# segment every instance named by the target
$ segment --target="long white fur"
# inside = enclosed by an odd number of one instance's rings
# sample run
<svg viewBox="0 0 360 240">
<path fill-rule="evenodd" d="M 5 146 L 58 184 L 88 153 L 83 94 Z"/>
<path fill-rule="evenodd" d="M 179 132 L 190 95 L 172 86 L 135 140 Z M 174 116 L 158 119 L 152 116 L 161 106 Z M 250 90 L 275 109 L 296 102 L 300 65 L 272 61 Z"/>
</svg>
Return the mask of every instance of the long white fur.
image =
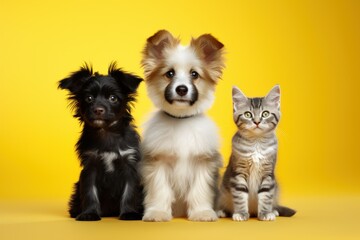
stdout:
<svg viewBox="0 0 360 240">
<path fill-rule="evenodd" d="M 147 81 L 147 89 L 149 97 L 160 110 L 156 112 L 144 126 L 145 130 L 143 134 L 142 149 L 143 159 L 141 167 L 145 193 L 145 211 L 143 221 L 170 221 L 172 217 L 185 216 L 194 221 L 214 221 L 218 218 L 213 208 L 215 196 L 214 186 L 211 186 L 215 178 L 214 174 L 222 165 L 222 160 L 218 153 L 219 145 L 218 131 L 216 125 L 202 113 L 212 105 L 214 98 L 215 82 L 199 78 L 193 82 L 198 91 L 198 100 L 191 106 L 185 102 L 177 102 L 169 103 L 164 98 L 164 91 L 168 83 L 162 76 L 172 67 L 176 73 L 173 82 L 173 92 L 178 85 L 186 85 L 192 91 L 192 80 L 189 71 L 194 70 L 203 75 L 202 63 L 191 46 L 178 46 L 164 50 L 165 66 L 163 72 L 159 73 L 159 79 Z M 164 111 L 175 116 L 192 116 L 188 118 L 179 119 L 168 116 Z M 157 61 L 146 60 L 146 66 L 155 66 Z"/>
<path fill-rule="evenodd" d="M 142 170 L 142 175 L 144 176 L 145 190 L 148 193 L 145 198 L 145 219 L 155 211 L 162 211 L 167 213 L 167 219 L 160 220 L 170 220 L 172 215 L 172 203 L 183 205 L 179 200 L 186 201 L 189 207 L 188 216 L 195 215 L 199 212 L 208 211 L 212 212 L 212 207 L 211 203 L 215 196 L 208 183 L 212 181 L 212 176 L 207 168 L 208 164 L 202 164 L 200 157 L 207 156 L 211 156 L 219 147 L 218 135 L 216 126 L 210 119 L 203 115 L 199 115 L 186 119 L 179 119 L 171 118 L 159 110 L 145 126 L 144 139 L 141 146 L 145 156 L 153 156 L 159 158 L 148 162 L 144 162 Z M 185 209 L 174 209 L 174 215 L 183 216 Z M 219 159 L 214 159 L 216 167 L 220 167 L 222 163 Z M 209 167 L 213 169 L 212 163 Z M 157 193 L 156 196 L 151 193 Z"/>
</svg>

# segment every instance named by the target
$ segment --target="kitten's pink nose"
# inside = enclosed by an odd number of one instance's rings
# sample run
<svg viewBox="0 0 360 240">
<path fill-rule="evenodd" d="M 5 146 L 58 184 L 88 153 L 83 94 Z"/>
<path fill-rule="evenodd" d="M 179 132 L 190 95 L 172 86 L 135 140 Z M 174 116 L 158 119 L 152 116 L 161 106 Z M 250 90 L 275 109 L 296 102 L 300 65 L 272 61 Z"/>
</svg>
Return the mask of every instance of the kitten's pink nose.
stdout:
<svg viewBox="0 0 360 240">
<path fill-rule="evenodd" d="M 257 126 L 261 123 L 259 122 L 254 121 L 254 122 Z"/>
<path fill-rule="evenodd" d="M 94 113 L 99 116 L 103 115 L 105 113 L 105 109 L 102 107 L 98 107 L 94 109 Z"/>
</svg>

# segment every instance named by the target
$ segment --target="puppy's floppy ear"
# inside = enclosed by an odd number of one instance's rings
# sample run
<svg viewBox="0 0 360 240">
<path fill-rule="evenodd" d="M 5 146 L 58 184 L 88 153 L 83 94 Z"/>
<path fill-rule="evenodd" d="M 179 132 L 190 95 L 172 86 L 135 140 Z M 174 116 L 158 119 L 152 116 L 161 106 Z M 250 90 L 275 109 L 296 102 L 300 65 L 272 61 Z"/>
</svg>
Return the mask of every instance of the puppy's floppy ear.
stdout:
<svg viewBox="0 0 360 240">
<path fill-rule="evenodd" d="M 59 82 L 58 88 L 62 89 L 66 89 L 70 91 L 70 92 L 74 94 L 79 91 L 85 82 L 93 75 L 93 71 L 92 66 L 85 63 L 78 71 L 74 72 L 68 77 L 61 80 Z"/>
<path fill-rule="evenodd" d="M 118 69 L 117 64 L 118 63 L 115 62 L 111 63 L 108 70 L 108 74 L 114 78 L 117 82 L 123 86 L 124 86 L 127 91 L 127 93 L 134 93 L 137 91 L 136 90 L 143 79 L 137 76 L 123 71 L 119 68 Z"/>
<path fill-rule="evenodd" d="M 147 78 L 158 65 L 160 60 L 164 59 L 164 50 L 167 48 L 171 48 L 177 46 L 180 42 L 180 40 L 173 37 L 171 33 L 165 30 L 161 30 L 157 32 L 152 36 L 147 39 L 147 42 L 144 49 L 142 53 L 143 57 L 141 63 L 144 69 L 144 71 L 146 78 Z"/>
<path fill-rule="evenodd" d="M 143 53 L 146 57 L 161 58 L 163 50 L 167 47 L 176 46 L 179 42 L 179 40 L 173 37 L 171 33 L 166 30 L 160 30 L 157 32 L 152 36 L 147 39 L 147 43 Z"/>
<path fill-rule="evenodd" d="M 199 37 L 195 39 L 192 39 L 191 44 L 201 55 L 207 62 L 213 61 L 220 57 L 221 57 L 221 50 L 225 46 L 214 37 L 210 34 L 204 34 Z"/>
<path fill-rule="evenodd" d="M 207 66 L 209 70 L 209 74 L 212 80 L 216 82 L 221 77 L 222 71 L 224 67 L 224 60 L 223 56 L 224 52 L 224 45 L 214 37 L 210 34 L 204 34 L 195 39 L 193 38 L 191 42 L 191 48 L 192 46 L 199 57 L 200 57 Z"/>
</svg>

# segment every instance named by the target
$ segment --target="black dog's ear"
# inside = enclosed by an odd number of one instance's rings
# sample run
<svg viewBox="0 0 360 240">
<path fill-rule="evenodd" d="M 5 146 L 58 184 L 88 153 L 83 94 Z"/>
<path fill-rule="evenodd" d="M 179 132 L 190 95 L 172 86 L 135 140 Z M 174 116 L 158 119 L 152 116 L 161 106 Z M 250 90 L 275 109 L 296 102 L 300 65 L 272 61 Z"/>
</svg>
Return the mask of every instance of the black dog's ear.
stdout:
<svg viewBox="0 0 360 240">
<path fill-rule="evenodd" d="M 85 82 L 93 75 L 93 71 L 92 66 L 85 63 L 78 71 L 74 72 L 68 77 L 59 81 L 59 83 L 58 88 L 62 89 L 66 89 L 70 91 L 71 93 L 75 93 L 79 91 Z"/>
<path fill-rule="evenodd" d="M 108 74 L 114 78 L 115 78 L 117 82 L 125 87 L 128 91 L 128 93 L 134 93 L 137 91 L 136 90 L 143 79 L 135 75 L 127 73 L 118 68 L 116 62 L 112 62 L 114 63 L 111 63 L 108 70 Z"/>
</svg>

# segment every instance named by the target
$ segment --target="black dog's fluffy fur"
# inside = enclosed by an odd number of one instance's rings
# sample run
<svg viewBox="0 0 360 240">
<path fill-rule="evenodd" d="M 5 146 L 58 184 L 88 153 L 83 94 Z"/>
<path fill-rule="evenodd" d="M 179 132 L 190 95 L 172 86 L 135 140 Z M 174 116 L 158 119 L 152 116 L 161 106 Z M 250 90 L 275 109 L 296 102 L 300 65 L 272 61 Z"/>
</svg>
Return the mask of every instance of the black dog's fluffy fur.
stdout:
<svg viewBox="0 0 360 240">
<path fill-rule="evenodd" d="M 93 73 L 92 67 L 86 64 L 67 78 L 59 81 L 59 88 L 68 90 L 70 103 L 75 112 L 74 117 L 78 118 L 83 126 L 82 134 L 76 145 L 76 149 L 81 163 L 82 169 L 79 180 L 74 187 L 74 191 L 69 203 L 69 215 L 79 221 L 91 221 L 100 220 L 102 216 L 118 216 L 123 220 L 141 220 L 143 212 L 143 198 L 138 171 L 138 163 L 140 159 L 139 143 L 140 139 L 132 124 L 133 119 L 130 113 L 131 104 L 135 99 L 136 90 L 142 79 L 134 75 L 127 73 L 116 67 L 116 62 L 109 65 L 108 76 Z"/>
</svg>

